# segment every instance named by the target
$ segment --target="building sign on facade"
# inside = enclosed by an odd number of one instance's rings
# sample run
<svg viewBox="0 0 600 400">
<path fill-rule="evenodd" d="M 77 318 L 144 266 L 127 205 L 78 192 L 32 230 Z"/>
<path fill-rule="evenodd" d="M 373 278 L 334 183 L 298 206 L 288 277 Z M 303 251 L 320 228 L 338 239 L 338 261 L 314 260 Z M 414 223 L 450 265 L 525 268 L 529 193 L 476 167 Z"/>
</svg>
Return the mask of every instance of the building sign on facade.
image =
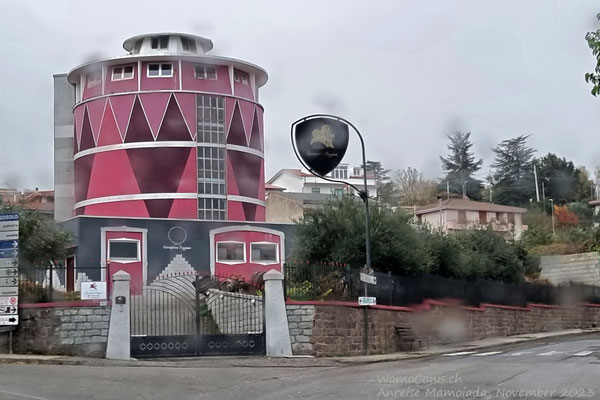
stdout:
<svg viewBox="0 0 600 400">
<path fill-rule="evenodd" d="M 6 213 L 0 215 L 0 318 L 0 325 L 18 325 L 18 317 L 17 313 L 19 280 L 18 269 L 19 241 L 19 217 L 18 213 Z"/>
<path fill-rule="evenodd" d="M 107 297 L 107 289 L 106 282 L 81 282 L 81 300 L 105 300 Z"/>
<path fill-rule="evenodd" d="M 343 122 L 333 118 L 322 117 L 305 120 L 294 125 L 294 140 L 298 155 L 306 165 L 313 171 L 319 175 L 324 176 L 333 171 L 343 158 L 346 152 L 349 141 L 349 132 L 348 125 Z"/>
</svg>

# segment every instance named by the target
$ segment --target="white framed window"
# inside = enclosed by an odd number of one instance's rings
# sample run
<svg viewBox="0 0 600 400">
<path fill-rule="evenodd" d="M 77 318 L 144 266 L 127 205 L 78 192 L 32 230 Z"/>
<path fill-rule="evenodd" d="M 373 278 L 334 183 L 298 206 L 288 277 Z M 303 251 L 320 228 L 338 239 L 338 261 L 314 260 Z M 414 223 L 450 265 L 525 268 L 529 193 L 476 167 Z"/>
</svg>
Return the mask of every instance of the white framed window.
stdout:
<svg viewBox="0 0 600 400">
<path fill-rule="evenodd" d="M 190 52 L 196 52 L 196 45 L 195 41 L 185 38 L 182 37 L 181 39 L 182 47 L 183 51 Z"/>
<path fill-rule="evenodd" d="M 169 36 L 165 35 L 161 36 L 151 37 L 151 48 L 154 49 L 168 49 L 169 40 Z"/>
<path fill-rule="evenodd" d="M 263 264 L 267 265 L 271 264 L 275 264 L 279 263 L 279 247 L 277 243 L 267 242 L 254 242 L 250 244 L 250 258 L 252 263 Z"/>
<path fill-rule="evenodd" d="M 336 179 L 348 179 L 348 173 L 347 175 L 348 169 L 345 167 L 336 167 L 332 173 L 333 178 Z"/>
<path fill-rule="evenodd" d="M 234 78 L 235 82 L 240 82 L 245 85 L 248 85 L 249 83 L 249 75 L 246 73 L 242 71 L 235 69 L 234 70 Z"/>
<path fill-rule="evenodd" d="M 113 67 L 112 72 L 112 78 L 111 76 L 112 81 L 124 80 L 133 79 L 134 75 L 134 69 L 133 65 L 130 65 L 126 66 L 119 66 Z"/>
<path fill-rule="evenodd" d="M 87 74 L 87 88 L 91 88 L 100 85 L 102 81 L 102 70 L 100 69 L 91 72 Z"/>
<path fill-rule="evenodd" d="M 312 187 L 311 189 L 311 193 L 320 193 L 320 187 Z"/>
<path fill-rule="evenodd" d="M 121 238 L 123 239 L 110 239 L 108 242 L 108 261 L 112 261 L 122 263 L 128 263 L 137 262 L 141 261 L 140 254 L 140 240 Z"/>
<path fill-rule="evenodd" d="M 147 76 L 152 78 L 155 77 L 173 77 L 173 67 L 171 63 L 153 63 L 148 65 Z"/>
<path fill-rule="evenodd" d="M 217 80 L 217 74 L 216 67 L 211 65 L 196 64 L 194 67 L 195 71 L 195 79 L 212 80 Z"/>
<path fill-rule="evenodd" d="M 217 254 L 216 261 L 220 263 L 229 264 L 240 264 L 246 262 L 246 245 L 244 242 L 230 241 L 222 241 L 216 243 L 217 250 L 216 252 Z"/>
</svg>

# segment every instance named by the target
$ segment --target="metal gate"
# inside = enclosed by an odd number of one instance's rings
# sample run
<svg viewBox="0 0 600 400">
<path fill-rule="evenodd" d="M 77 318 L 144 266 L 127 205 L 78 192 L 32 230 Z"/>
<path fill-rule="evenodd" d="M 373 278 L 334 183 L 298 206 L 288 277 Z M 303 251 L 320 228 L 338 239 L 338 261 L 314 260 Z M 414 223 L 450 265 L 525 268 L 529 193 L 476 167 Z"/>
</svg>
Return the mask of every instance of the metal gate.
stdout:
<svg viewBox="0 0 600 400">
<path fill-rule="evenodd" d="M 131 295 L 131 356 L 136 358 L 149 357 L 163 357 L 216 355 L 264 354 L 265 350 L 263 308 L 263 298 L 258 295 L 231 292 L 231 280 L 220 281 L 214 276 L 191 274 L 160 277 L 151 284 L 143 288 L 142 295 Z"/>
</svg>

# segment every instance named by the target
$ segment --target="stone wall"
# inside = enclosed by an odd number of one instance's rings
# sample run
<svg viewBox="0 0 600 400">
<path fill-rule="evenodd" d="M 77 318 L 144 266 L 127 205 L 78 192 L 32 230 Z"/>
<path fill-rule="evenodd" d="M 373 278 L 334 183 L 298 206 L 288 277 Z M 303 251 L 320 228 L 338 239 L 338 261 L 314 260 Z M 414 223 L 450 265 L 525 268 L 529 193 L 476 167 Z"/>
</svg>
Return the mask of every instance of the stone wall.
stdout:
<svg viewBox="0 0 600 400">
<path fill-rule="evenodd" d="M 540 265 L 541 269 L 540 277 L 547 279 L 553 284 L 558 284 L 572 282 L 582 283 L 592 285 L 600 285 L 600 254 L 597 252 L 585 253 L 568 255 L 546 256 L 542 256 Z"/>
<path fill-rule="evenodd" d="M 110 316 L 110 306 L 77 306 L 75 307 L 49 307 L 19 308 L 20 323 L 13 334 L 13 351 L 17 353 L 58 354 L 104 357 L 106 348 Z"/>
<path fill-rule="evenodd" d="M 311 305 L 287 305 L 287 315 L 293 354 L 302 355 L 312 355 L 314 352 L 314 345 L 311 341 L 313 334 L 315 311 L 315 306 Z"/>
<path fill-rule="evenodd" d="M 395 352 L 405 349 L 406 343 L 402 343 L 396 331 L 395 326 L 409 326 L 422 343 L 429 344 L 459 342 L 494 337 L 579 328 L 600 327 L 600 306 L 555 307 L 533 306 L 526 308 L 519 308 L 499 306 L 490 306 L 479 308 L 455 307 L 439 302 L 431 302 L 419 308 L 398 308 L 394 309 L 381 307 L 368 309 L 369 347 L 371 354 L 381 354 Z M 365 312 L 363 308 L 353 306 L 333 305 L 311 305 L 287 304 L 288 318 L 294 354 L 306 354 L 318 356 L 348 356 L 365 354 Z"/>
</svg>

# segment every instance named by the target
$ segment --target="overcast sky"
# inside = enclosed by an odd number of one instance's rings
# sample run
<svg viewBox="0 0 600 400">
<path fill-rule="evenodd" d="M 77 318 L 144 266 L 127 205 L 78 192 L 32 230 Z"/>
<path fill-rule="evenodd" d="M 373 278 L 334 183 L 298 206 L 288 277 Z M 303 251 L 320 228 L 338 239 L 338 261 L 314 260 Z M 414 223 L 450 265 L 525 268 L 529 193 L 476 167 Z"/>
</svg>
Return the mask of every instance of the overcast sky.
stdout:
<svg viewBox="0 0 600 400">
<path fill-rule="evenodd" d="M 207 37 L 214 41 L 213 54 L 248 60 L 265 68 L 271 76 L 259 99 L 265 108 L 266 178 L 282 168 L 299 168 L 289 141 L 289 125 L 299 117 L 314 112 L 336 113 L 354 122 L 366 138 L 368 159 L 380 161 L 391 170 L 413 166 L 432 178 L 442 176 L 439 155 L 446 153 L 446 135 L 455 130 L 471 131 L 476 155 L 485 159 L 484 176 L 494 156 L 490 149 L 503 139 L 531 133 L 530 144 L 542 155 L 552 151 L 592 170 L 599 162 L 600 98 L 594 99 L 582 76 L 596 65 L 584 39 L 585 32 L 599 28 L 594 16 L 600 11 L 600 1 L 565 0 L 501 1 L 347 1 L 166 1 L 27 1 L 0 0 L 0 51 L 3 67 L 0 76 L 0 114 L 1 128 L 0 165 L 0 186 L 53 188 L 52 77 L 90 59 L 124 54 L 122 40 L 140 33 L 168 31 L 186 32 Z M 358 162 L 359 148 L 353 142 L 347 156 L 349 163 Z"/>
</svg>

